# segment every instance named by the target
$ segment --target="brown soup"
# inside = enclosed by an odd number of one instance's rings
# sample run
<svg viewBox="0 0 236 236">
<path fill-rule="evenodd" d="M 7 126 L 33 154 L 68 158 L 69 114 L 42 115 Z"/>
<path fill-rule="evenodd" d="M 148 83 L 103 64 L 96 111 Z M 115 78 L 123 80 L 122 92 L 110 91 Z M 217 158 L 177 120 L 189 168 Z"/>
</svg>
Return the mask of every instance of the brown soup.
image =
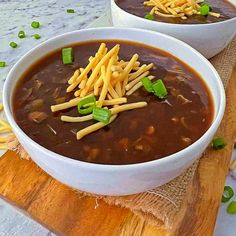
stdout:
<svg viewBox="0 0 236 236">
<path fill-rule="evenodd" d="M 169 23 L 180 24 L 198 24 L 213 23 L 222 21 L 230 19 L 236 17 L 236 8 L 233 4 L 226 0 L 210 0 L 208 1 L 213 10 L 211 11 L 219 13 L 222 15 L 219 18 L 209 15 L 208 16 L 198 15 L 191 16 L 184 20 L 180 18 L 171 18 L 154 15 L 156 21 Z M 144 16 L 150 12 L 151 8 L 152 7 L 144 6 L 143 4 L 144 0 L 117 0 L 116 3 L 120 8 L 131 14 L 144 18 Z"/>
<path fill-rule="evenodd" d="M 74 97 L 72 93 L 66 93 L 67 82 L 77 67 L 86 66 L 89 57 L 95 53 L 101 41 L 92 41 L 73 45 L 75 62 L 71 65 L 62 65 L 61 50 L 49 54 L 30 67 L 21 78 L 15 89 L 13 97 L 13 109 L 15 120 L 24 132 L 37 143 L 48 149 L 73 159 L 94 163 L 111 164 L 117 165 L 139 163 L 159 159 L 179 151 L 192 144 L 204 134 L 211 124 L 214 112 L 213 101 L 207 87 L 199 75 L 192 69 L 175 57 L 163 51 L 141 44 L 125 41 L 106 41 L 109 48 L 118 43 L 121 45 L 120 58 L 127 60 L 135 53 L 140 54 L 139 61 L 143 63 L 154 63 L 155 68 L 150 71 L 155 78 L 164 80 L 168 93 L 166 99 L 162 100 L 147 92 L 143 87 L 128 97 L 128 101 L 148 101 L 148 106 L 140 109 L 124 112 L 118 115 L 115 121 L 100 130 L 86 136 L 80 140 L 76 139 L 75 132 L 96 122 L 90 121 L 80 123 L 65 123 L 60 120 L 60 115 L 78 116 L 77 107 L 54 113 L 50 111 L 50 106 L 55 104 L 57 100 L 67 101 Z M 34 111 L 41 112 L 45 119 L 41 122 L 35 122 L 29 118 Z"/>
</svg>

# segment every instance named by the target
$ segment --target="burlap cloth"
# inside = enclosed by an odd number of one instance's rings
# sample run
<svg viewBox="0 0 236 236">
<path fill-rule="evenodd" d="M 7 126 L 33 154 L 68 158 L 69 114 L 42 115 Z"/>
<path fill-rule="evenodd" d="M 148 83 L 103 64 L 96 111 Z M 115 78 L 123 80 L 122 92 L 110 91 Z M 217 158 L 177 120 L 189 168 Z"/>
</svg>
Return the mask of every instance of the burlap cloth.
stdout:
<svg viewBox="0 0 236 236">
<path fill-rule="evenodd" d="M 193 178 L 196 169 L 198 165 L 198 160 L 194 164 L 181 175 L 170 182 L 164 185 L 152 190 L 138 194 L 121 197 L 93 196 L 102 199 L 107 203 L 112 205 L 116 205 L 130 209 L 133 212 L 146 220 L 151 223 L 163 228 L 170 229 L 174 223 L 175 217 L 178 213 L 185 198 L 188 187 L 191 186 L 191 182 Z M 210 60 L 220 75 L 223 82 L 225 89 L 227 86 L 227 84 L 231 76 L 236 59 L 236 36 L 229 46 L 222 52 Z M 28 155 L 23 149 L 16 138 L 13 135 L 9 140 L 8 145 L 10 149 L 19 153 L 22 158 L 29 159 Z M 79 192 L 79 194 L 92 196 L 90 194 L 84 193 Z"/>
</svg>

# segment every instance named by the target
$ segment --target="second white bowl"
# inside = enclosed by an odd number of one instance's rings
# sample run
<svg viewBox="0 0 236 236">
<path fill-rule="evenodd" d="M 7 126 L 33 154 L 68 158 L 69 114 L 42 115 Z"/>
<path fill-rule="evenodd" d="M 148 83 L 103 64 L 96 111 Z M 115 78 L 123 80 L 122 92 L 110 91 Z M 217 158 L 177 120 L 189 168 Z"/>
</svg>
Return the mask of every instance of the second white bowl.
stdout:
<svg viewBox="0 0 236 236">
<path fill-rule="evenodd" d="M 231 19 L 216 23 L 204 24 L 173 24 L 154 21 L 147 20 L 143 18 L 133 15 L 127 12 L 122 9 L 117 5 L 115 0 L 111 0 L 111 13 L 112 17 L 113 25 L 119 27 L 130 27 L 146 29 L 167 34 L 183 41 L 190 45 L 201 53 L 207 58 L 211 58 L 223 50 L 230 42 L 236 34 L 236 17 Z M 236 4 L 236 0 L 229 0 L 233 3 Z"/>
</svg>

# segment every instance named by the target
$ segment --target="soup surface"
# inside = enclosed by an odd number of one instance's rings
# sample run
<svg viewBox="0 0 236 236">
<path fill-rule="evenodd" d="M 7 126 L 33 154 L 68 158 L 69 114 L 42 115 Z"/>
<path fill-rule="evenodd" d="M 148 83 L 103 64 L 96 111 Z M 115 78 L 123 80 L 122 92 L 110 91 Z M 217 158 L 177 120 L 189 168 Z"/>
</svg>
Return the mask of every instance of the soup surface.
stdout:
<svg viewBox="0 0 236 236">
<path fill-rule="evenodd" d="M 128 102 L 147 101 L 149 105 L 143 108 L 120 113 L 114 122 L 103 128 L 78 140 L 76 138 L 76 132 L 96 122 L 90 121 L 79 123 L 65 123 L 60 120 L 61 115 L 78 116 L 77 107 L 58 112 L 52 113 L 50 107 L 59 101 L 67 101 L 74 97 L 73 93 L 66 93 L 67 82 L 76 69 L 87 64 L 88 58 L 96 52 L 101 42 L 97 41 L 91 41 L 84 43 L 73 45 L 75 62 L 71 65 L 63 65 L 61 57 L 61 49 L 43 58 L 31 67 L 20 79 L 13 96 L 13 110 L 16 122 L 30 138 L 48 149 L 71 158 L 88 162 L 107 164 L 127 164 L 144 162 L 161 158 L 179 151 L 190 145 L 202 136 L 209 127 L 212 121 L 214 112 L 213 103 L 207 87 L 198 74 L 175 57 L 160 50 L 137 43 L 125 41 L 106 41 L 109 48 L 118 43 L 120 44 L 120 59 L 129 60 L 134 53 L 138 53 L 140 62 L 147 64 L 153 62 L 155 67 L 150 72 L 157 79 L 162 79 L 168 91 L 166 98 L 161 100 L 146 91 L 143 87 L 128 97 Z M 33 112 L 40 112 L 44 117 L 43 122 L 36 122 L 30 118 Z"/>
<path fill-rule="evenodd" d="M 154 15 L 156 21 L 164 22 L 168 23 L 187 24 L 196 24 L 213 23 L 222 21 L 236 17 L 236 8 L 233 4 L 226 0 L 210 0 L 208 1 L 213 10 L 211 11 L 219 13 L 222 15 L 219 18 L 209 15 L 208 16 L 198 15 L 191 16 L 186 19 L 176 18 L 171 18 Z M 143 4 L 144 0 L 117 0 L 116 2 L 118 6 L 127 12 L 140 17 L 144 18 L 144 16 L 150 12 L 151 8 L 152 7 L 144 6 Z"/>
</svg>

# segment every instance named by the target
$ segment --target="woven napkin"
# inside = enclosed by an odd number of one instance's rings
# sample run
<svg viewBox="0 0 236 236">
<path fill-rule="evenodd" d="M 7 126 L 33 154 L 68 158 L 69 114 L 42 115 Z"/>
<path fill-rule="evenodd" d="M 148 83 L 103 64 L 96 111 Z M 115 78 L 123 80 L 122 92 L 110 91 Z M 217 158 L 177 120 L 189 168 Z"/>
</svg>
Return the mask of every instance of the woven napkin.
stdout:
<svg viewBox="0 0 236 236">
<path fill-rule="evenodd" d="M 143 218 L 150 223 L 157 225 L 159 227 L 168 229 L 172 228 L 176 216 L 180 210 L 183 203 L 185 199 L 188 188 L 191 184 L 193 177 L 199 161 L 197 161 L 181 175 L 170 182 L 155 189 L 145 192 L 138 194 L 126 196 L 118 197 L 112 197 L 91 195 L 95 197 L 102 199 L 107 203 L 111 205 L 116 205 L 130 209 L 133 212 Z M 223 82 L 225 89 L 231 76 L 236 59 L 236 36 L 231 43 L 226 49 L 216 56 L 210 60 L 220 75 Z M 13 134 L 9 140 L 8 145 L 9 149 L 17 152 L 22 158 L 26 159 L 30 158 L 19 143 Z M 89 193 L 80 192 L 77 194 L 87 195 L 91 196 Z"/>
</svg>

